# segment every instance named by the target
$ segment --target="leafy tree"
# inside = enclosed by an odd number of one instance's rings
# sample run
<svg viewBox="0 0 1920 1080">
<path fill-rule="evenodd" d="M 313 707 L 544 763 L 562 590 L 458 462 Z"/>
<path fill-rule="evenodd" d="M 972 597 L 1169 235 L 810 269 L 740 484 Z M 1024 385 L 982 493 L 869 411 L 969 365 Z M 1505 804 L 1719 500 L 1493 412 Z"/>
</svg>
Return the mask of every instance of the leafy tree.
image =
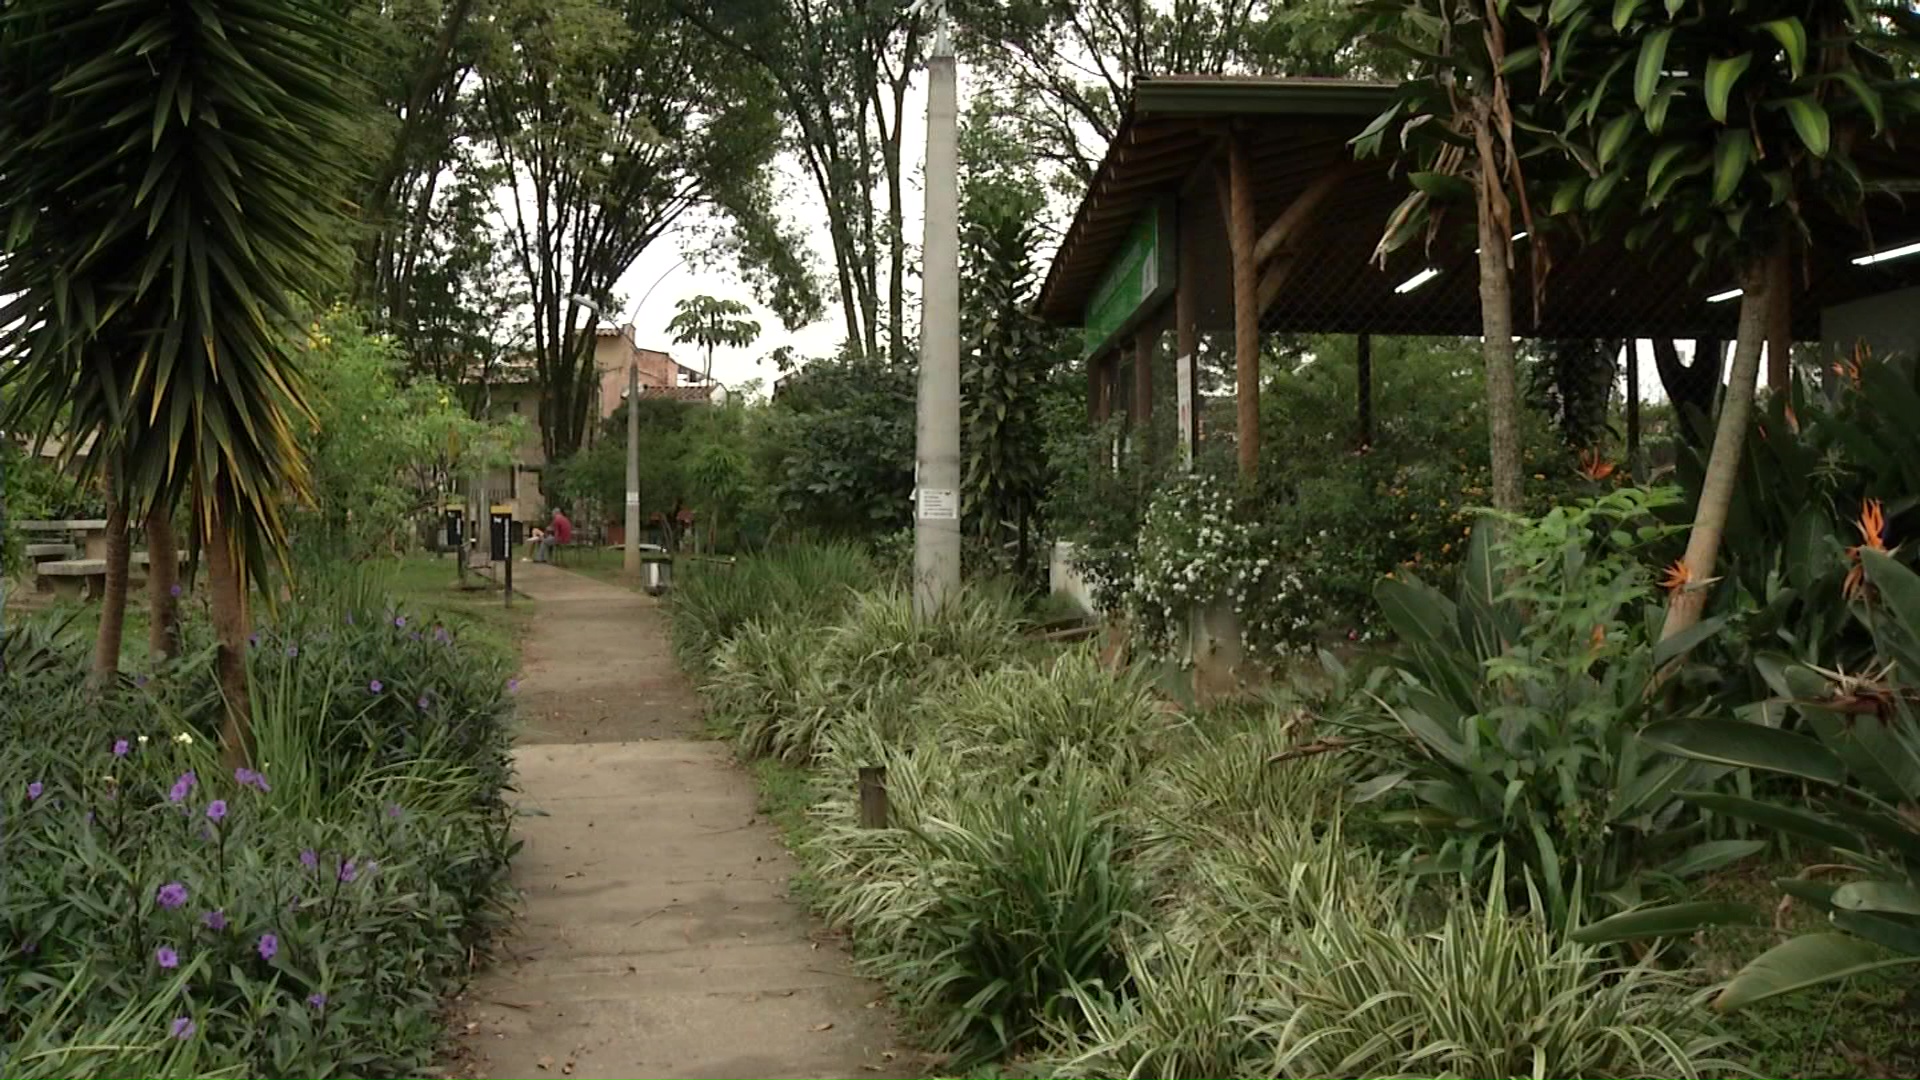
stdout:
<svg viewBox="0 0 1920 1080">
<path fill-rule="evenodd" d="M 1763 344 L 1785 317 L 1794 254 L 1809 237 L 1808 212 L 1822 202 L 1846 220 L 1860 220 L 1866 185 L 1853 155 L 1868 143 L 1889 143 L 1891 125 L 1920 107 L 1904 58 L 1920 51 L 1920 18 L 1906 2 L 1861 0 L 1756 0 L 1729 6 L 1673 0 L 1666 4 L 1618 3 L 1607 17 L 1582 5 L 1555 4 L 1538 15 L 1538 32 L 1551 52 L 1538 115 L 1541 143 L 1578 169 L 1556 187 L 1552 209 L 1588 217 L 1590 228 L 1622 231 L 1629 250 L 1669 247 L 1691 254 L 1702 284 L 1734 279 L 1743 290 L 1731 372 L 1685 557 L 1676 569 L 1665 633 L 1675 635 L 1698 622 L 1714 572 L 1752 406 Z M 1775 348 L 1785 361 L 1784 335 Z"/>
<path fill-rule="evenodd" d="M 841 309 L 850 343 L 866 355 L 898 360 L 905 356 L 907 252 L 903 142 L 906 95 L 925 53 L 927 29 L 923 16 L 905 0 L 667 0 L 677 13 L 729 52 L 731 62 L 742 61 L 773 84 L 790 130 L 784 144 L 798 157 L 825 208 Z M 885 185 L 885 214 L 876 206 L 875 188 Z M 882 310 L 881 263 L 886 264 L 885 315 Z"/>
<path fill-rule="evenodd" d="M 813 360 L 790 377 L 767 411 L 764 468 L 770 475 L 770 497 L 784 522 L 833 535 L 865 536 L 896 531 L 911 524 L 911 495 L 914 482 L 916 375 L 911 366 L 883 362 L 850 349 L 835 357 Z"/>
<path fill-rule="evenodd" d="M 719 346 L 749 348 L 760 334 L 760 327 L 757 321 L 744 317 L 750 314 L 748 306 L 738 301 L 700 295 L 679 301 L 676 314 L 668 325 L 676 344 L 694 344 L 704 349 L 706 358 L 702 376 L 703 381 L 711 378 L 713 350 Z"/>
<path fill-rule="evenodd" d="M 753 251 L 787 234 L 766 219 L 780 127 L 765 73 L 740 63 L 672 11 L 664 0 L 623 0 L 611 8 L 591 0 L 507 0 L 487 18 L 478 72 L 478 106 L 487 147 L 509 176 L 509 249 L 526 290 L 532 318 L 530 349 L 542 388 L 541 431 L 548 460 L 563 460 L 582 444 L 595 385 L 590 316 L 569 297 L 586 294 L 608 307 L 614 283 L 652 243 L 692 211 L 710 212 L 746 225 L 756 239 Z M 801 287 L 784 294 L 789 301 L 807 294 Z"/>
<path fill-rule="evenodd" d="M 97 434 L 96 456 L 111 461 L 112 492 L 130 517 L 166 510 L 189 491 L 208 564 L 219 676 L 226 703 L 225 752 L 237 762 L 249 755 L 246 585 L 286 549 L 286 503 L 309 490 L 297 432 L 310 416 L 293 334 L 304 298 L 337 286 L 361 110 L 353 74 L 360 46 L 321 0 L 129 0 L 104 8 L 85 0 L 14 0 L 0 21 L 0 209 L 8 242 L 0 267 L 0 307 L 10 426 L 47 422 L 63 409 L 73 444 Z"/>
<path fill-rule="evenodd" d="M 1576 451 L 1595 451 L 1605 439 L 1617 372 L 1616 359 L 1626 343 L 1618 339 L 1579 339 L 1541 342 L 1527 370 L 1526 403 L 1549 416 L 1567 447 Z"/>
</svg>

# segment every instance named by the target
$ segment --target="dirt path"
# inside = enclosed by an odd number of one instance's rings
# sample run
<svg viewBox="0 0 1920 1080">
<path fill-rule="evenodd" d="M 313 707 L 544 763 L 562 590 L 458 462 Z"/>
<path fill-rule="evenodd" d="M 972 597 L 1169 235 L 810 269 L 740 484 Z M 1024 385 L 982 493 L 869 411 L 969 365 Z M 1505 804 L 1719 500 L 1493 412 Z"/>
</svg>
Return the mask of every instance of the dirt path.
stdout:
<svg viewBox="0 0 1920 1080">
<path fill-rule="evenodd" d="M 520 693 L 527 728 L 518 753 L 521 852 L 514 863 L 514 879 L 526 898 L 524 916 L 496 964 L 469 993 L 466 1037 L 483 1077 L 906 1077 L 907 1053 L 897 1050 L 878 988 L 854 974 L 847 956 L 784 894 L 792 864 L 773 827 L 757 816 L 754 787 L 718 744 L 698 740 L 699 701 L 670 658 L 662 611 L 644 596 L 541 565 L 515 568 L 537 608 Z"/>
</svg>

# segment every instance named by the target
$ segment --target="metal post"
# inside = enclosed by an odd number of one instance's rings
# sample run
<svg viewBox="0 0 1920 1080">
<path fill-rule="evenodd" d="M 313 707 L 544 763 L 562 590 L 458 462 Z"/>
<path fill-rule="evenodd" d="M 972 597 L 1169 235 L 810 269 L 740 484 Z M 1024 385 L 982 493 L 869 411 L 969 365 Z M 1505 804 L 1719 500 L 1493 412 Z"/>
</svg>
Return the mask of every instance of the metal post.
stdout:
<svg viewBox="0 0 1920 1080">
<path fill-rule="evenodd" d="M 636 578 L 640 571 L 639 535 L 640 531 L 639 418 L 637 406 L 639 394 L 639 367 L 636 359 L 630 364 L 627 403 L 627 471 L 623 570 L 626 575 Z"/>
<path fill-rule="evenodd" d="M 943 6 L 935 3 L 932 13 L 935 30 L 929 57 L 929 87 L 926 158 L 922 344 L 918 397 L 914 607 L 917 618 L 935 615 L 960 583 L 959 342 L 958 338 L 957 131 L 956 64 Z"/>
</svg>

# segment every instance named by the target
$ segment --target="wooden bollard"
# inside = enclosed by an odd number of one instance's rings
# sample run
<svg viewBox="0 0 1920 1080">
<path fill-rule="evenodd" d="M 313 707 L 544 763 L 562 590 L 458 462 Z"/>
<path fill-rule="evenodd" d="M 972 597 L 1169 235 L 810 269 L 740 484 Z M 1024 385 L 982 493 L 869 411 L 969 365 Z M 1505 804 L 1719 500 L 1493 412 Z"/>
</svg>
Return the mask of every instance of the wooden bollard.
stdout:
<svg viewBox="0 0 1920 1080">
<path fill-rule="evenodd" d="M 860 827 L 864 829 L 882 829 L 888 826 L 889 808 L 886 781 L 886 767 L 869 766 L 858 768 L 860 812 Z"/>
</svg>

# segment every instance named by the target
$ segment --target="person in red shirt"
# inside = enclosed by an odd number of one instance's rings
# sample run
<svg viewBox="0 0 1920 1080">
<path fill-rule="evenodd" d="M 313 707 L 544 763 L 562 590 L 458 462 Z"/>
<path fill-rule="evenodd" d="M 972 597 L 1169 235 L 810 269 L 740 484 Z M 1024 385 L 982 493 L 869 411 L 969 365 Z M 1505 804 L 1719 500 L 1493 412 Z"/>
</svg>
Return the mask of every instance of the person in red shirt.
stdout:
<svg viewBox="0 0 1920 1080">
<path fill-rule="evenodd" d="M 535 556 L 536 561 L 549 562 L 554 545 L 568 545 L 572 540 L 572 524 L 562 510 L 556 508 L 545 535 L 539 542 Z"/>
</svg>

